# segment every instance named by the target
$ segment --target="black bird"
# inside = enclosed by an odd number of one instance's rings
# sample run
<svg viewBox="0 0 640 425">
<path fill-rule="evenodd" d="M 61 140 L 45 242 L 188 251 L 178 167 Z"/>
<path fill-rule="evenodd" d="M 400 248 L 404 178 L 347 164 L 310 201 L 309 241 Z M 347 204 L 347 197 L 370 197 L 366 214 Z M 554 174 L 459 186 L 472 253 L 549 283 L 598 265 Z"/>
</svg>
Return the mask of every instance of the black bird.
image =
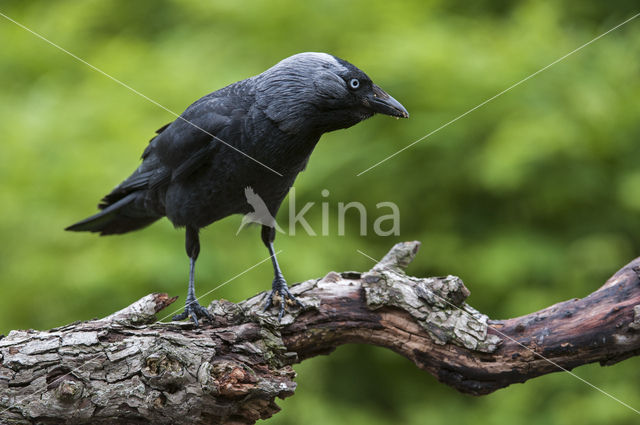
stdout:
<svg viewBox="0 0 640 425">
<path fill-rule="evenodd" d="M 197 302 L 194 289 L 194 266 L 200 250 L 199 229 L 232 214 L 246 214 L 254 211 L 245 198 L 245 188 L 250 187 L 260 196 L 274 217 L 298 174 L 304 169 L 311 153 L 323 133 L 352 126 L 378 113 L 406 119 L 409 115 L 403 106 L 371 81 L 367 75 L 352 64 L 326 53 L 300 53 L 285 59 L 263 73 L 235 83 L 202 97 L 187 108 L 178 119 L 160 128 L 143 153 L 141 165 L 124 181 L 103 198 L 98 207 L 101 212 L 70 226 L 65 230 L 97 232 L 103 235 L 120 234 L 140 229 L 165 216 L 177 227 L 186 227 L 186 252 L 190 259 L 189 287 L 184 312 L 173 319 L 180 320 L 190 317 L 198 326 L 198 318 L 211 317 L 208 311 Z M 289 291 L 274 252 L 275 228 L 262 225 L 261 237 L 271 256 L 275 275 L 265 308 L 271 307 L 275 294 L 281 296 L 279 318 L 283 315 L 287 298 L 303 306 Z"/>
</svg>

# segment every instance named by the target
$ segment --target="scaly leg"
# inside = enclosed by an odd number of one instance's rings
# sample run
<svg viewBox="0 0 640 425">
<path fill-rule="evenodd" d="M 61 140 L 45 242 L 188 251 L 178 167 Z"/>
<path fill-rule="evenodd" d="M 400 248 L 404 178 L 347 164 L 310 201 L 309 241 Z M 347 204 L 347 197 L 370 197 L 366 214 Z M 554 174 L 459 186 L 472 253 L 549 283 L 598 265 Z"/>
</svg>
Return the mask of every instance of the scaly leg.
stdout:
<svg viewBox="0 0 640 425">
<path fill-rule="evenodd" d="M 212 317 L 208 310 L 199 304 L 195 295 L 195 265 L 200 249 L 198 229 L 188 226 L 186 227 L 186 247 L 187 253 L 190 259 L 190 270 L 189 277 L 188 292 L 185 304 L 185 310 L 180 314 L 173 316 L 172 320 L 183 320 L 189 316 L 196 326 L 200 326 L 198 319 L 205 317 L 211 321 L 212 321 Z"/>
<path fill-rule="evenodd" d="M 275 238 L 275 229 L 271 227 L 263 225 L 261 234 L 263 242 L 269 250 L 274 270 L 274 279 L 272 285 L 272 290 L 268 293 L 266 303 L 263 311 L 265 311 L 273 305 L 273 299 L 276 294 L 280 297 L 280 305 L 278 317 L 279 322 L 281 320 L 285 312 L 286 300 L 288 299 L 296 303 L 301 308 L 305 308 L 304 304 L 300 301 L 289 291 L 288 287 L 276 258 L 273 246 L 273 242 Z"/>
</svg>

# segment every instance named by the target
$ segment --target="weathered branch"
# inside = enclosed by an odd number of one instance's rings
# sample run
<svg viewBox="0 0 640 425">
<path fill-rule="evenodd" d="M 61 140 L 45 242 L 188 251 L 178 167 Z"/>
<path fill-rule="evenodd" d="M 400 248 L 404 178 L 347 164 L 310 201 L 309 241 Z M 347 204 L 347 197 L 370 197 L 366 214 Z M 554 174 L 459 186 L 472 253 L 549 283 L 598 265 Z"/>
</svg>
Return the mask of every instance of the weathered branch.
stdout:
<svg viewBox="0 0 640 425">
<path fill-rule="evenodd" d="M 373 269 L 363 274 L 355 272 L 335 273 L 291 287 L 308 308 L 301 312 L 292 305 L 280 324 L 260 309 L 264 293 L 237 304 L 222 300 L 213 302 L 209 307 L 216 321 L 196 329 L 189 323 L 155 323 L 155 313 L 175 301 L 164 294 L 153 294 L 104 319 L 78 323 L 46 331 L 14 331 L 0 341 L 0 424 L 116 423 L 129 424 L 248 424 L 279 411 L 274 398 L 291 396 L 296 388 L 292 364 L 329 351 L 342 344 L 358 342 L 386 347 L 406 357 L 444 383 L 464 392 L 479 395 L 544 374 L 597 361 L 606 366 L 640 353 L 640 257 L 624 267 L 595 292 L 585 298 L 566 301 L 520 318 L 493 321 L 464 302 L 469 292 L 458 277 L 418 278 L 405 275 L 404 268 L 414 259 L 419 242 L 397 244 Z"/>
</svg>

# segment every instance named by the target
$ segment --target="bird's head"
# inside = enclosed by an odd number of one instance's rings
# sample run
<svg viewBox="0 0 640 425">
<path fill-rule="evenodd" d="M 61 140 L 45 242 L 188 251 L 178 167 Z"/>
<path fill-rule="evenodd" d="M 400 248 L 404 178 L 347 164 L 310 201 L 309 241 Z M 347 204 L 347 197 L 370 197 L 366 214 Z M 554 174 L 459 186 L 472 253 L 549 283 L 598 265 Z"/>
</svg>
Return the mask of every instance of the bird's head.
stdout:
<svg viewBox="0 0 640 425">
<path fill-rule="evenodd" d="M 410 115 L 402 105 L 378 86 L 362 71 L 350 63 L 329 54 L 307 52 L 288 57 L 255 78 L 257 99 L 269 118 L 278 123 L 279 127 L 287 132 L 312 131 L 326 132 L 349 127 L 378 113 L 400 118 L 406 118 Z"/>
</svg>

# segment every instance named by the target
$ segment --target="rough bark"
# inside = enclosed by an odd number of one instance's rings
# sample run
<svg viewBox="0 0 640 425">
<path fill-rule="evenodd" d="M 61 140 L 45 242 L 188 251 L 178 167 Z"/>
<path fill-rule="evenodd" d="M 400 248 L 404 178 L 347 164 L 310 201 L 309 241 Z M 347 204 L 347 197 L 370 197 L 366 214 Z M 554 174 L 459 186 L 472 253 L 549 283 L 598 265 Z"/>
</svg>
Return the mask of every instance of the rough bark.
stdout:
<svg viewBox="0 0 640 425">
<path fill-rule="evenodd" d="M 640 257 L 627 265 L 590 296 L 559 303 L 538 312 L 509 320 L 491 320 L 464 302 L 469 292 L 457 276 L 418 278 L 405 275 L 404 268 L 413 260 L 420 243 L 399 243 L 368 272 L 328 273 L 324 278 L 307 281 L 290 288 L 306 305 L 304 312 L 291 305 L 281 323 L 261 311 L 264 292 L 237 305 L 220 299 L 209 306 L 216 322 L 195 328 L 189 323 L 157 323 L 154 314 L 176 300 L 164 294 L 152 294 L 103 319 L 76 323 L 47 331 L 14 331 L 0 340 L 0 424 L 217 424 L 249 424 L 278 412 L 274 399 L 292 395 L 296 387 L 292 364 L 319 354 L 326 354 L 341 344 L 357 342 L 386 347 L 404 356 L 445 383 L 465 393 L 480 395 L 541 375 L 593 362 L 609 365 L 640 353 Z"/>
</svg>

